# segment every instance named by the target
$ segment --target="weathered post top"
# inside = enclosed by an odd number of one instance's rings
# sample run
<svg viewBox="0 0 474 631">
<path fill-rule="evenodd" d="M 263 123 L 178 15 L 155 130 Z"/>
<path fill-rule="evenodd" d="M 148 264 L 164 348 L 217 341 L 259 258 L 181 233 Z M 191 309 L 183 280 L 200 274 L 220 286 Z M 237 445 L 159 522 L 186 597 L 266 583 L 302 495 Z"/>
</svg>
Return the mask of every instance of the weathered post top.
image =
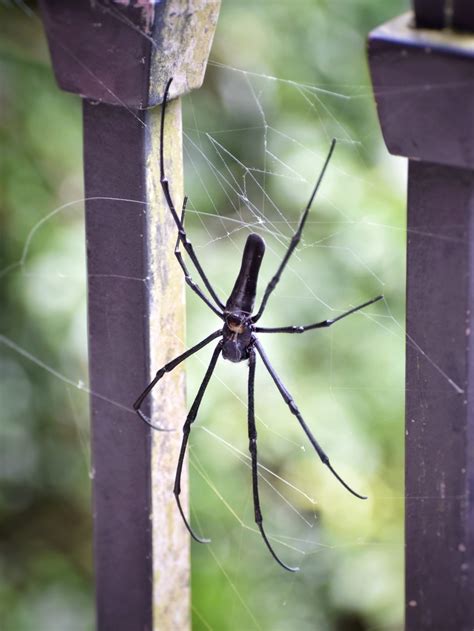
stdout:
<svg viewBox="0 0 474 631">
<path fill-rule="evenodd" d="M 61 88 L 92 100 L 115 105 L 144 109 L 161 103 L 167 79 L 173 77 L 170 98 L 175 98 L 201 86 L 220 8 L 220 0 L 39 0 L 56 78 Z"/>
<path fill-rule="evenodd" d="M 413 159 L 474 169 L 474 33 L 415 28 L 415 20 L 412 13 L 407 13 L 377 28 L 369 36 L 369 60 L 377 107 L 384 139 L 390 153 Z"/>
</svg>

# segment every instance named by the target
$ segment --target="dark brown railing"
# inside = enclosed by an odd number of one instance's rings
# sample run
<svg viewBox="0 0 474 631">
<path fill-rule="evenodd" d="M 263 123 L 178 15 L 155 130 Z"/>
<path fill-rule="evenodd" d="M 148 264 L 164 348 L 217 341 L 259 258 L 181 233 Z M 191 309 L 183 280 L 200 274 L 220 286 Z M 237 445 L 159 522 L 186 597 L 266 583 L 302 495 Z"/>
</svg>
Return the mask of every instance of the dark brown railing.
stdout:
<svg viewBox="0 0 474 631">
<path fill-rule="evenodd" d="M 187 630 L 190 626 L 189 577 L 189 537 L 174 506 L 171 490 L 179 448 L 180 433 L 153 432 L 140 421 L 130 406 L 169 354 L 178 355 L 180 344 L 165 331 L 170 329 L 184 340 L 184 304 L 183 277 L 173 260 L 177 229 L 162 197 L 159 176 L 159 108 L 168 78 L 174 77 L 166 129 L 167 169 L 175 198 L 182 200 L 182 135 L 179 96 L 201 85 L 217 18 L 220 0 L 195 3 L 191 8 L 177 0 L 159 2 L 67 0 L 41 0 L 41 9 L 57 80 L 61 88 L 81 95 L 84 105 L 84 158 L 88 276 L 89 342 L 93 471 L 94 552 L 98 629 L 105 631 L 145 631 L 154 628 Z M 159 426 L 161 418 L 184 418 L 184 384 L 176 370 L 166 384 L 174 396 L 161 397 L 159 388 L 154 389 L 148 412 Z"/>
<path fill-rule="evenodd" d="M 407 14 L 376 29 L 369 37 L 369 62 L 382 130 L 389 152 L 409 158 L 407 241 L 407 320 L 406 409 L 406 631 L 471 631 L 474 627 L 474 402 L 473 398 L 474 378 L 474 273 L 474 34 L 474 3 L 469 0 L 446 2 L 431 0 L 414 0 L 415 16 Z"/>
</svg>

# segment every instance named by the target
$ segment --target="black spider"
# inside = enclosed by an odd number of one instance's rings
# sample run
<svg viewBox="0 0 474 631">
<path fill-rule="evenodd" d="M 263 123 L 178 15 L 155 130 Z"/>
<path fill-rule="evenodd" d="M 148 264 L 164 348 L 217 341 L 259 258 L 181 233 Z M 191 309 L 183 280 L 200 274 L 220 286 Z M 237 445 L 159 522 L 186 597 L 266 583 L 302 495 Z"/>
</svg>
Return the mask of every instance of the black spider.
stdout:
<svg viewBox="0 0 474 631">
<path fill-rule="evenodd" d="M 380 295 L 336 317 L 308 325 L 267 328 L 256 326 L 276 285 L 290 257 L 300 240 L 306 219 L 335 147 L 335 140 L 333 140 L 322 170 L 282 262 L 266 288 L 261 304 L 256 314 L 252 316 L 256 295 L 258 275 L 265 249 L 265 243 L 258 234 L 249 234 L 243 253 L 241 268 L 233 289 L 225 305 L 220 300 L 210 283 L 200 264 L 184 229 L 184 220 L 187 198 L 183 202 L 181 218 L 177 214 L 165 175 L 163 149 L 165 111 L 172 79 L 169 79 L 165 91 L 161 116 L 160 143 L 160 165 L 161 185 L 167 204 L 179 231 L 174 253 L 184 273 L 186 282 L 191 288 L 224 323 L 222 327 L 160 369 L 153 380 L 138 398 L 133 406 L 142 420 L 155 429 L 162 429 L 153 425 L 140 409 L 144 400 L 159 380 L 183 361 L 214 340 L 220 338 L 183 428 L 183 435 L 173 491 L 183 520 L 192 537 L 198 542 L 205 543 L 209 541 L 196 536 L 187 520 L 180 502 L 181 476 L 187 444 L 192 424 L 196 418 L 198 410 L 220 354 L 226 359 L 234 362 L 249 361 L 248 397 L 248 428 L 252 475 L 255 521 L 268 548 L 275 560 L 286 570 L 295 571 L 299 569 L 287 565 L 278 558 L 269 541 L 264 530 L 259 498 L 257 460 L 257 437 L 254 407 L 254 389 L 256 358 L 258 353 L 292 414 L 296 417 L 321 460 L 345 488 L 361 500 L 367 498 L 353 491 L 333 468 L 328 457 L 313 435 L 290 394 L 274 370 L 258 338 L 255 333 L 302 333 L 309 330 L 328 327 L 347 316 L 381 299 Z M 188 254 L 212 299 L 208 298 L 197 284 L 192 280 L 179 248 L 180 242 Z"/>
</svg>

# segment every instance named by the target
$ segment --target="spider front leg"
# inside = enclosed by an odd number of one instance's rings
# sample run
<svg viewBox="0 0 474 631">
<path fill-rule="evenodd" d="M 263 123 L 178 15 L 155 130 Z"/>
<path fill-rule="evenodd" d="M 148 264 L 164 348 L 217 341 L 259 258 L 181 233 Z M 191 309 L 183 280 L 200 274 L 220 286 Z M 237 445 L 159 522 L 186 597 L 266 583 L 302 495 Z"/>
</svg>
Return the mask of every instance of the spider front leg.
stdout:
<svg viewBox="0 0 474 631">
<path fill-rule="evenodd" d="M 219 329 L 191 348 L 186 351 L 182 354 L 166 364 L 157 372 L 155 377 L 140 395 L 134 403 L 133 407 L 142 421 L 152 428 L 161 431 L 169 431 L 154 425 L 152 423 L 143 413 L 140 409 L 142 404 L 145 399 L 165 373 L 170 372 L 183 361 L 195 353 L 222 334 L 222 330 Z"/>
<path fill-rule="evenodd" d="M 256 337 L 254 341 L 255 346 L 282 397 L 292 413 L 297 419 L 321 460 L 329 469 L 339 482 L 352 494 L 360 499 L 367 499 L 367 497 L 355 492 L 339 475 L 332 466 L 327 455 L 321 447 L 304 420 L 296 404 L 290 394 L 273 368 L 262 346 Z"/>
<path fill-rule="evenodd" d="M 179 247 L 180 243 L 180 236 L 178 236 L 175 247 L 174 253 L 179 264 L 184 274 L 185 280 L 188 285 L 205 303 L 215 314 L 222 319 L 225 317 L 223 315 L 206 296 L 191 276 L 186 265 Z M 185 195 L 182 208 L 181 223 L 184 227 L 185 212 L 188 198 Z"/>
<path fill-rule="evenodd" d="M 200 543 L 209 543 L 211 540 L 201 538 L 194 533 L 185 515 L 180 501 L 181 485 L 181 478 L 183 465 L 188 441 L 192 424 L 195 420 L 203 397 L 209 382 L 222 349 L 223 343 L 221 339 L 214 352 L 207 370 L 183 427 L 183 435 L 177 467 L 173 492 L 181 515 L 187 529 L 194 540 Z"/>
<path fill-rule="evenodd" d="M 334 318 L 325 320 L 317 323 L 307 325 L 297 326 L 274 327 L 270 328 L 264 327 L 255 327 L 255 332 L 270 333 L 303 333 L 306 331 L 314 329 L 331 327 L 331 325 L 344 318 L 384 298 L 381 294 L 373 299 L 353 308 Z"/>
<path fill-rule="evenodd" d="M 188 239 L 183 225 L 176 211 L 174 203 L 171 196 L 168 180 L 165 175 L 164 160 L 164 132 L 165 114 L 172 78 L 170 78 L 166 86 L 164 94 L 161 113 L 160 136 L 160 183 L 169 209 L 172 215 L 178 229 L 178 237 L 194 265 L 206 288 L 219 308 L 223 311 L 225 306 L 220 300 L 205 273 L 198 259 L 191 242 Z"/>
<path fill-rule="evenodd" d="M 249 368 L 248 391 L 248 423 L 249 449 L 251 456 L 251 460 L 252 480 L 255 521 L 259 529 L 265 543 L 276 562 L 285 569 L 291 572 L 299 571 L 299 567 L 290 567 L 281 561 L 273 549 L 268 539 L 263 526 L 263 519 L 260 504 L 258 482 L 257 441 L 257 434 L 255 421 L 254 398 L 256 355 L 252 346 L 249 351 Z"/>
<path fill-rule="evenodd" d="M 266 287 L 260 307 L 255 316 L 251 319 L 254 323 L 259 320 L 263 313 L 267 302 L 271 294 L 275 288 L 293 252 L 300 241 L 306 220 L 316 195 L 318 191 L 332 156 L 336 142 L 334 138 L 331 143 L 329 151 L 312 193 L 301 217 L 298 227 L 291 240 L 288 248 L 281 263 L 276 272 Z"/>
</svg>

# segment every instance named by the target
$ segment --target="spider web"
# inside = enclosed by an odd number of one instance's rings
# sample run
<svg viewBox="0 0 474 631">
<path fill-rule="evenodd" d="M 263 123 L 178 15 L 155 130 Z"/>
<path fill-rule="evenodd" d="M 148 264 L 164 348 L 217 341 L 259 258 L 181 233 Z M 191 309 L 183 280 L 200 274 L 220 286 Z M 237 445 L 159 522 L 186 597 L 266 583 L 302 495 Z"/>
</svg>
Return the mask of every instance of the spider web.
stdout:
<svg viewBox="0 0 474 631">
<path fill-rule="evenodd" d="M 402 450 L 404 328 L 402 303 L 404 270 L 404 162 L 385 155 L 374 118 L 370 83 L 310 84 L 254 70 L 250 61 L 240 69 L 216 59 L 229 59 L 222 51 L 232 12 L 224 7 L 208 73 L 214 94 L 204 91 L 186 97 L 184 135 L 186 192 L 190 195 L 187 229 L 212 282 L 222 297 L 227 295 L 237 272 L 245 239 L 252 230 L 264 236 L 267 247 L 260 285 L 260 293 L 285 252 L 334 136 L 339 144 L 308 220 L 304 238 L 270 300 L 265 316 L 265 325 L 302 324 L 325 319 L 383 292 L 384 300 L 326 331 L 296 336 L 261 336 L 275 367 L 338 470 L 354 487 L 371 495 L 367 503 L 352 501 L 323 468 L 259 364 L 256 392 L 262 502 L 267 529 L 284 560 L 293 560 L 304 569 L 298 576 L 282 575 L 269 556 L 254 525 L 247 444 L 245 370 L 221 361 L 209 389 L 190 443 L 191 513 L 201 533 L 214 526 L 213 544 L 194 550 L 195 629 L 221 628 L 214 618 L 213 606 L 200 587 L 203 566 L 222 590 L 219 597 L 228 605 L 225 628 L 288 629 L 333 629 L 335 616 L 369 620 L 371 630 L 400 628 L 402 612 L 403 519 Z M 11 396 L 28 382 L 28 363 L 44 372 L 56 398 L 65 389 L 68 403 L 63 423 L 76 428 L 75 442 L 83 456 L 82 472 L 85 487 L 91 476 L 87 412 L 85 286 L 82 223 L 83 203 L 77 174 L 61 192 L 58 206 L 39 209 L 21 230 L 21 256 L 0 270 L 0 285 L 12 284 L 29 299 L 29 326 L 43 332 L 53 316 L 65 330 L 60 351 L 22 344 L 8 330 L 0 331 L 0 345 L 7 351 L 3 360 L 5 409 L 18 419 L 30 412 L 35 388 L 23 403 Z M 210 329 L 209 312 L 189 294 L 188 347 Z M 195 393 L 208 361 L 205 351 L 187 361 L 189 396 Z M 443 378 L 447 389 L 461 392 L 459 385 L 411 338 L 421 360 L 430 362 Z M 14 430 L 8 429 L 8 440 L 35 448 L 18 422 Z M 48 230 L 55 242 L 46 252 L 37 247 Z M 418 231 L 435 239 L 450 239 L 450 235 L 438 235 L 419 227 Z M 31 9 L 19 1 L 16 5 L 35 22 Z M 6 470 L 15 475 L 13 464 L 7 461 Z M 359 124 L 348 125 L 352 114 Z M 359 114 L 369 107 L 371 116 Z"/>
</svg>

